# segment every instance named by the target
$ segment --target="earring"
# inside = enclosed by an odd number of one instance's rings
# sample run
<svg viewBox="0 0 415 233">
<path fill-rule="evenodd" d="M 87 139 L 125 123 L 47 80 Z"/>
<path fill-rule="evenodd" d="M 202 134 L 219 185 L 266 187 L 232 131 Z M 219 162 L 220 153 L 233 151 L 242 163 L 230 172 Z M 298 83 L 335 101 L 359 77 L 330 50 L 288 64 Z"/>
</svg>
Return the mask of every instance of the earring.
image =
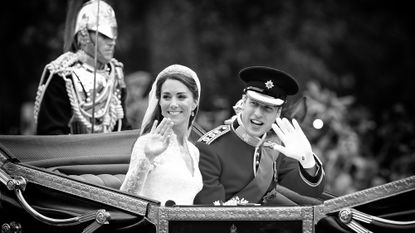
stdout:
<svg viewBox="0 0 415 233">
<path fill-rule="evenodd" d="M 192 118 L 193 117 L 195 113 L 194 112 L 193 110 L 191 113 Z"/>
</svg>

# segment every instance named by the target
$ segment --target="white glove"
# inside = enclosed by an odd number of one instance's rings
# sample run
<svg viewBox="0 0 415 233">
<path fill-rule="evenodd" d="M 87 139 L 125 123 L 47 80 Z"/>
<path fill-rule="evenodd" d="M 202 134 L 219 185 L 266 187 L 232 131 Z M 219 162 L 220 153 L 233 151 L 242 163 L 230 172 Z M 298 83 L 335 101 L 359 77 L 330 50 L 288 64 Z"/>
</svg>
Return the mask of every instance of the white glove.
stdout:
<svg viewBox="0 0 415 233">
<path fill-rule="evenodd" d="M 288 119 L 284 118 L 277 118 L 276 123 L 272 124 L 272 128 L 281 140 L 284 146 L 276 144 L 276 143 L 272 145 L 273 149 L 278 151 L 284 154 L 288 157 L 298 160 L 303 167 L 304 168 L 310 168 L 314 167 L 316 163 L 314 157 L 310 143 L 303 132 L 301 128 L 295 119 L 293 119 L 291 124 Z"/>
</svg>

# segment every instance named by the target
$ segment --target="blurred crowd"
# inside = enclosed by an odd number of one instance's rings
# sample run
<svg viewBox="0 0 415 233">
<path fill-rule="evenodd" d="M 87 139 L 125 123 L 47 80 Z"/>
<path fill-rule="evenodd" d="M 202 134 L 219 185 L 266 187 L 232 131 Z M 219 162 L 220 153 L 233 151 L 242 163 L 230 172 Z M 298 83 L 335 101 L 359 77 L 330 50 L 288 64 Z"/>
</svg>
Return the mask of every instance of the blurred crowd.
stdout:
<svg viewBox="0 0 415 233">
<path fill-rule="evenodd" d="M 309 82 L 305 92 L 307 108 L 302 125 L 312 144 L 316 153 L 322 158 L 328 178 L 327 191 L 335 195 L 343 195 L 407 177 L 415 174 L 415 141 L 411 136 L 415 127 L 413 122 L 408 117 L 401 105 L 393 106 L 390 111 L 382 117 L 382 122 L 375 122 L 366 108 L 354 105 L 354 98 L 350 96 L 340 97 L 335 93 L 327 89 L 321 88 L 316 82 Z M 317 128 L 316 122 L 320 122 Z"/>
</svg>

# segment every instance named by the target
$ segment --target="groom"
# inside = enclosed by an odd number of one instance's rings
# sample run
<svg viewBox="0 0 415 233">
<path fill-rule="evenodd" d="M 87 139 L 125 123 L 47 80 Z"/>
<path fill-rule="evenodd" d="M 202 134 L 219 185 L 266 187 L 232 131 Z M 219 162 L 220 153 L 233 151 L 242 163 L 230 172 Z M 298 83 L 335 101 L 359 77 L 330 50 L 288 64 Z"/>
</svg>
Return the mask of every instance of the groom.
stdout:
<svg viewBox="0 0 415 233">
<path fill-rule="evenodd" d="M 325 176 L 322 164 L 314 153 L 308 140 L 295 119 L 291 121 L 285 118 L 280 118 L 281 112 L 286 103 L 287 96 L 294 95 L 298 92 L 298 85 L 295 79 L 285 72 L 273 68 L 261 66 L 243 68 L 239 74 L 240 79 L 246 84 L 242 98 L 238 103 L 240 110 L 230 125 L 222 125 L 212 130 L 201 137 L 196 145 L 200 151 L 200 160 L 199 165 L 203 178 L 204 186 L 195 198 L 195 204 L 211 204 L 216 201 L 225 202 L 231 199 L 244 200 L 250 203 L 288 205 L 294 205 L 298 204 L 280 192 L 278 188 L 282 187 L 289 192 L 312 197 L 317 197 L 323 192 L 325 184 Z"/>
</svg>

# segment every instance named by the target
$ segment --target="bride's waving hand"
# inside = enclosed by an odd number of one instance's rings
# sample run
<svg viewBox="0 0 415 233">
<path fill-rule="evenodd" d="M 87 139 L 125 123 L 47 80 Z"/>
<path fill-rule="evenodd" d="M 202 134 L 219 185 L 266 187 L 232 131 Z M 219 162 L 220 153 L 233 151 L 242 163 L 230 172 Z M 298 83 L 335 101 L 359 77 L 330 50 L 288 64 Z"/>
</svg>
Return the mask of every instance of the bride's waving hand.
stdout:
<svg viewBox="0 0 415 233">
<path fill-rule="evenodd" d="M 171 127 L 175 124 L 168 118 L 163 118 L 163 119 L 159 125 L 157 126 L 158 121 L 156 119 L 154 122 L 150 132 L 147 135 L 143 136 L 147 138 L 146 143 L 144 148 L 144 152 L 148 160 L 151 162 L 159 155 L 164 152 L 167 148 L 170 142 L 170 138 L 173 132 Z"/>
</svg>

